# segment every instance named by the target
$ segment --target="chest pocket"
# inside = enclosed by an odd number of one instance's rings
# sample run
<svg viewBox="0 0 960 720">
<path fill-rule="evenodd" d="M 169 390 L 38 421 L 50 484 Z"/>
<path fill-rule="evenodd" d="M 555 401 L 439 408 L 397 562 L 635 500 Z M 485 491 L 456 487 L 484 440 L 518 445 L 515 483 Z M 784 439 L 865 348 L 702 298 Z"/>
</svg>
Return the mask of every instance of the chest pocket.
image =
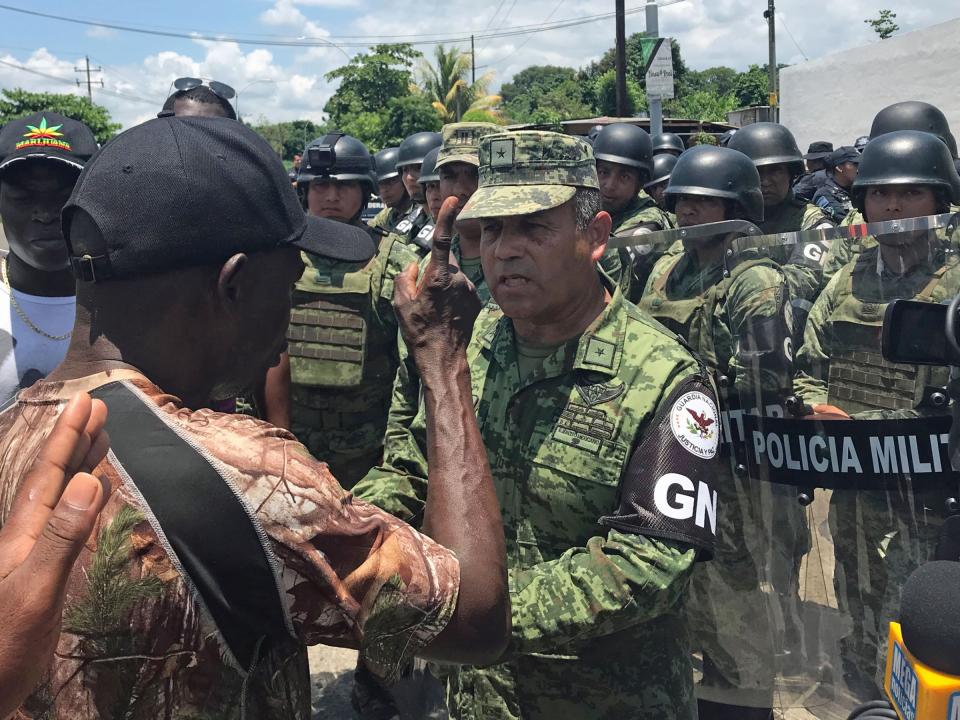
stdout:
<svg viewBox="0 0 960 720">
<path fill-rule="evenodd" d="M 294 292 L 291 320 L 287 335 L 292 383 L 313 387 L 356 387 L 362 382 L 366 360 L 371 302 L 371 276 L 366 271 L 326 274 L 318 270 L 308 284 L 301 281 Z"/>
<path fill-rule="evenodd" d="M 620 477 L 628 456 L 628 448 L 613 440 L 619 436 L 611 421 L 582 417 L 572 421 L 562 419 L 533 451 L 528 476 L 522 481 L 516 498 L 518 523 L 515 531 L 521 565 L 526 566 L 558 558 L 568 548 L 584 545 L 589 538 L 603 534 L 597 520 L 616 508 Z"/>
</svg>

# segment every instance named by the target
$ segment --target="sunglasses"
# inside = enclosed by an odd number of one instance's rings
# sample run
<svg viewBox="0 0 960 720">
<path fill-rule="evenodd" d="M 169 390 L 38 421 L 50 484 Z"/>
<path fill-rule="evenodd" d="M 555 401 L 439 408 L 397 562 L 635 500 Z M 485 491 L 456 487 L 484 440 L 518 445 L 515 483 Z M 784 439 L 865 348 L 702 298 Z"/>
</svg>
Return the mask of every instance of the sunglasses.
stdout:
<svg viewBox="0 0 960 720">
<path fill-rule="evenodd" d="M 213 80 L 206 84 L 213 93 L 219 97 L 228 101 L 236 96 L 236 92 L 234 88 L 224 83 Z M 182 77 L 175 80 L 171 86 L 178 91 L 188 91 L 205 84 L 202 79 L 190 77 Z"/>
</svg>

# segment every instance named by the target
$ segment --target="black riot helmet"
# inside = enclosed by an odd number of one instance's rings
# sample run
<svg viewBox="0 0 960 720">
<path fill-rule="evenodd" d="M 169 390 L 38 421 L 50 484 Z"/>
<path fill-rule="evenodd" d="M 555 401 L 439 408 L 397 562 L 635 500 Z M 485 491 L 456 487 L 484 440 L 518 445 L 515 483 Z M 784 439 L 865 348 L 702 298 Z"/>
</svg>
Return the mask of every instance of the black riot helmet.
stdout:
<svg viewBox="0 0 960 720">
<path fill-rule="evenodd" d="M 670 180 L 672 172 L 678 161 L 677 157 L 671 154 L 662 153 L 653 158 L 653 169 L 650 179 L 644 187 L 651 187 Z"/>
<path fill-rule="evenodd" d="M 887 133 L 871 140 L 864 149 L 860 161 L 858 175 L 852 186 L 851 197 L 854 206 L 863 213 L 866 190 L 871 187 L 897 185 L 920 185 L 934 188 L 947 206 L 950 203 L 960 203 L 960 178 L 947 146 L 936 136 L 928 132 L 904 130 Z"/>
<path fill-rule="evenodd" d="M 740 129 L 730 140 L 727 146 L 748 156 L 756 167 L 781 164 L 786 164 L 792 178 L 803 174 L 805 170 L 803 156 L 792 133 L 784 126 L 777 123 L 760 122 L 748 125 Z"/>
<path fill-rule="evenodd" d="M 872 140 L 884 134 L 900 130 L 912 130 L 932 133 L 941 139 L 948 147 L 952 157 L 956 158 L 958 154 L 956 141 L 950 130 L 947 119 L 940 109 L 928 103 L 916 101 L 907 101 L 891 105 L 878 112 L 873 121 L 869 138 Z"/>
<path fill-rule="evenodd" d="M 652 144 L 652 148 L 654 155 L 662 153 L 669 153 L 674 151 L 678 153 L 683 153 L 686 149 L 681 137 L 673 133 L 661 133 L 651 137 Z"/>
<path fill-rule="evenodd" d="M 437 147 L 429 151 L 422 161 L 421 168 L 421 172 L 417 182 L 422 185 L 432 182 L 440 182 L 439 174 L 436 168 L 436 162 L 441 148 Z"/>
<path fill-rule="evenodd" d="M 756 223 L 764 220 L 763 202 L 758 171 L 750 159 L 742 153 L 731 149 L 708 145 L 697 145 L 678 158 L 665 193 L 664 201 L 668 210 L 675 213 L 678 195 L 687 195 L 720 198 L 737 204 L 744 218 Z"/>
<path fill-rule="evenodd" d="M 627 123 L 614 123 L 606 126 L 594 139 L 593 150 L 595 159 L 636 168 L 640 173 L 640 184 L 645 184 L 652 173 L 653 167 L 652 143 L 649 134 L 637 126 Z"/>
<path fill-rule="evenodd" d="M 721 134 L 718 140 L 718 145 L 722 147 L 727 147 L 730 141 L 737 131 L 737 129 L 731 129 Z"/>
<path fill-rule="evenodd" d="M 606 126 L 601 124 L 597 124 L 592 126 L 588 132 L 587 137 L 588 141 L 592 144 L 595 140 L 597 136 L 601 133 Z"/>
<path fill-rule="evenodd" d="M 440 147 L 442 140 L 441 134 L 436 132 L 419 132 L 411 135 L 403 140 L 398 149 L 396 164 L 397 169 L 410 165 L 422 165 L 424 159 L 431 149 Z"/>
<path fill-rule="evenodd" d="M 398 172 L 396 169 L 396 161 L 398 153 L 398 148 L 392 147 L 383 149 L 374 155 L 374 164 L 378 183 L 394 178 L 398 177 Z"/>
<path fill-rule="evenodd" d="M 357 138 L 337 132 L 332 132 L 309 143 L 302 154 L 300 170 L 297 179 L 298 190 L 303 192 L 312 180 L 320 178 L 329 178 L 340 181 L 358 181 L 364 190 L 363 199 L 364 207 L 371 194 L 377 193 L 377 188 L 372 157 L 364 144 Z"/>
</svg>

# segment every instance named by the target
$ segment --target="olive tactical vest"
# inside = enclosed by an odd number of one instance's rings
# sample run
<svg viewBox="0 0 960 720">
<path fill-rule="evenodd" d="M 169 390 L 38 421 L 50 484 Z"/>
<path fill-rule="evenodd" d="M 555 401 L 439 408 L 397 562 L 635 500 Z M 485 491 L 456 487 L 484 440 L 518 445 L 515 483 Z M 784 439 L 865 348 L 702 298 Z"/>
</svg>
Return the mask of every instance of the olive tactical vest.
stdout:
<svg viewBox="0 0 960 720">
<path fill-rule="evenodd" d="M 828 403 L 839 407 L 849 413 L 873 411 L 913 410 L 921 407 L 933 391 L 943 392 L 948 380 L 949 369 L 945 367 L 893 363 L 883 358 L 881 348 L 883 321 L 888 302 L 864 302 L 855 297 L 853 291 L 854 270 L 861 263 L 850 263 L 841 272 L 846 291 L 844 298 L 828 319 L 828 327 L 832 348 L 828 378 Z M 933 294 L 948 270 L 957 267 L 944 265 L 932 274 L 929 281 L 912 299 L 934 303 Z"/>
</svg>

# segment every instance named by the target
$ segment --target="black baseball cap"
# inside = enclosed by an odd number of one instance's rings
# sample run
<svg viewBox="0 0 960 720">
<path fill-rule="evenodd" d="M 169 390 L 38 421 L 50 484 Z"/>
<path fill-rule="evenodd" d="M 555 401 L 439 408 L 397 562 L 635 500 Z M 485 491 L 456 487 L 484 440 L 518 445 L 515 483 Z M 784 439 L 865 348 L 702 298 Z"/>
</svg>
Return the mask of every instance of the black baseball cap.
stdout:
<svg viewBox="0 0 960 720">
<path fill-rule="evenodd" d="M 861 158 L 861 153 L 854 146 L 841 146 L 824 158 L 825 165 L 831 168 L 835 168 L 844 163 L 849 162 L 859 165 Z"/>
<path fill-rule="evenodd" d="M 810 160 L 823 159 L 835 149 L 832 143 L 825 141 L 815 141 L 809 145 L 807 153 L 803 155 L 803 159 Z"/>
<path fill-rule="evenodd" d="M 79 171 L 97 150 L 98 145 L 90 128 L 85 124 L 54 112 L 39 112 L 7 122 L 0 130 L 0 174 L 13 163 L 30 159 L 47 159 L 62 162 Z"/>
<path fill-rule="evenodd" d="M 221 262 L 235 253 L 266 251 L 290 245 L 332 259 L 354 262 L 369 260 L 376 251 L 370 234 L 362 228 L 305 214 L 280 158 L 261 136 L 234 120 L 218 117 L 163 117 L 145 122 L 115 137 L 84 169 L 60 217 L 77 279 L 96 282 L 114 278 L 128 278 L 162 271 Z M 100 254 L 84 251 L 84 238 L 76 238 L 81 249 L 75 250 L 71 237 L 72 220 L 79 211 L 86 213 L 102 239 L 94 244 Z"/>
</svg>

